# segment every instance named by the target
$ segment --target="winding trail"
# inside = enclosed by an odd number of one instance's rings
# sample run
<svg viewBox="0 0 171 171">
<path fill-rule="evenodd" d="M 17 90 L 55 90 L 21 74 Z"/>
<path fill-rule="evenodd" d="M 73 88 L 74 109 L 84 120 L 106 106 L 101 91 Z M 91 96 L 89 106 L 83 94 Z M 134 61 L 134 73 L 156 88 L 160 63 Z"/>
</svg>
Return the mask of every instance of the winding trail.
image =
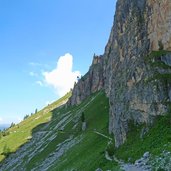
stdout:
<svg viewBox="0 0 171 171">
<path fill-rule="evenodd" d="M 112 138 L 109 137 L 99 132 L 94 130 L 94 134 L 95 133 L 99 135 L 112 141 Z"/>
<path fill-rule="evenodd" d="M 114 155 L 113 160 L 119 164 L 122 170 L 123 169 L 125 171 L 152 171 L 149 169 L 145 168 L 142 166 L 138 166 L 134 164 L 126 163 L 122 162 L 124 161 L 118 160 Z M 109 137 L 95 130 L 93 132 L 111 141 L 112 141 L 112 138 Z"/>
</svg>

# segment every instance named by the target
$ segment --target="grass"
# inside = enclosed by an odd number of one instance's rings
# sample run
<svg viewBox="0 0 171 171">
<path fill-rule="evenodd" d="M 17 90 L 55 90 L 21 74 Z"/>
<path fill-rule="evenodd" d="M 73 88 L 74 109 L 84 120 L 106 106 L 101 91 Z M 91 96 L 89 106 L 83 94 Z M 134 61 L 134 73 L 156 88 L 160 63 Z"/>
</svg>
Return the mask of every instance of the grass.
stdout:
<svg viewBox="0 0 171 171">
<path fill-rule="evenodd" d="M 86 120 L 88 126 L 86 131 L 84 132 L 80 131 L 79 130 L 78 135 L 82 135 L 83 139 L 80 143 L 69 150 L 60 160 L 60 162 L 58 162 L 49 170 L 72 170 L 72 169 L 85 171 L 94 170 L 98 168 L 107 169 L 119 170 L 119 168 L 116 163 L 108 161 L 105 158 L 105 150 L 107 146 L 109 140 L 93 132 L 95 130 L 108 136 L 108 118 L 109 108 L 108 99 L 106 98 L 104 93 L 100 92 L 97 96 L 95 100 L 84 110 L 85 116 L 85 122 Z"/>
<path fill-rule="evenodd" d="M 167 55 L 167 54 L 171 54 L 171 51 L 161 50 L 157 50 L 159 51 L 153 51 L 148 55 L 145 57 L 145 61 L 149 64 L 154 68 L 165 69 L 171 69 L 171 66 L 170 66 L 166 64 L 161 59 L 161 57 Z"/>
<path fill-rule="evenodd" d="M 171 81 L 171 76 L 170 72 L 171 66 L 167 65 L 164 61 L 161 60 L 161 57 L 167 55 L 167 54 L 171 54 L 171 51 L 161 50 L 157 51 L 152 51 L 149 55 L 145 57 L 145 60 L 152 68 L 153 69 L 152 72 L 153 73 L 151 77 L 147 78 L 145 81 L 146 83 L 154 81 L 154 84 L 156 84 L 156 80 L 162 81 L 163 85 L 167 86 L 167 83 Z"/>
<path fill-rule="evenodd" d="M 19 128 L 10 128 L 14 130 L 19 129 L 17 136 L 11 133 L 5 143 L 14 142 L 13 145 L 7 144 L 10 148 L 14 148 L 14 144 L 17 148 L 27 142 L 28 142 L 25 148 L 21 152 L 17 151 L 13 158 L 15 159 L 19 156 L 19 161 L 17 162 L 17 166 L 13 165 L 8 166 L 7 163 L 6 171 L 10 170 L 15 167 L 16 170 L 20 170 L 20 168 L 25 168 L 26 171 L 30 171 L 34 168 L 37 170 L 41 170 L 41 164 L 52 156 L 57 149 L 57 147 L 70 138 L 80 140 L 79 143 L 66 150 L 62 156 L 56 160 L 56 158 L 50 166 L 49 170 L 58 170 L 62 171 L 75 169 L 76 170 L 81 170 L 85 171 L 94 170 L 98 168 L 101 168 L 105 170 L 110 169 L 120 171 L 118 164 L 112 161 L 112 162 L 105 159 L 105 151 L 110 140 L 109 140 L 108 129 L 109 111 L 109 107 L 108 98 L 106 97 L 104 92 L 97 92 L 89 97 L 80 104 L 75 106 L 55 108 L 55 106 L 59 104 L 59 102 L 51 105 L 34 115 L 28 118 L 19 125 Z M 81 126 L 82 126 L 81 115 L 84 111 L 85 122 L 87 123 L 87 127 L 86 131 L 82 131 Z M 37 141 L 36 136 L 41 133 L 45 133 Z M 94 132 L 96 131 L 103 134 L 107 137 L 105 137 L 100 135 Z M 32 136 L 32 139 L 28 140 L 28 136 Z M 65 99 L 60 100 L 61 104 Z M 58 125 L 62 122 L 62 127 Z M 27 131 L 29 132 L 23 132 L 23 136 L 21 131 Z M 34 155 L 30 155 L 33 151 Z M 20 138 L 21 142 L 18 142 Z M 20 154 L 23 154 L 22 158 Z"/>
<path fill-rule="evenodd" d="M 171 53 L 170 51 L 163 50 L 159 50 L 157 51 L 153 51 L 148 55 L 145 57 L 145 60 L 147 61 L 157 58 L 161 58 L 159 57 L 164 56 L 170 53 Z"/>
<path fill-rule="evenodd" d="M 3 155 L 3 150 L 4 146 L 7 146 L 10 150 L 10 152 L 15 152 L 18 148 L 24 144 L 29 141 L 32 136 L 32 130 L 38 126 L 38 125 L 49 122 L 51 119 L 52 115 L 51 110 L 52 110 L 58 106 L 59 106 L 66 100 L 70 97 L 71 93 L 68 93 L 67 95 L 53 103 L 37 113 L 31 116 L 25 120 L 13 127 L 7 130 L 10 134 L 0 139 L 0 161 L 2 161 L 5 157 L 5 155 Z"/>
<path fill-rule="evenodd" d="M 130 161 L 133 162 L 142 156 L 146 151 L 150 152 L 153 156 L 161 154 L 163 150 L 170 151 L 171 153 L 171 117 L 168 113 L 166 116 L 158 116 L 155 121 L 153 125 L 149 129 L 149 131 L 141 140 L 140 135 L 141 131 L 144 126 L 145 125 L 134 126 L 136 125 L 131 124 L 130 126 L 130 130 L 128 135 L 127 140 L 124 144 L 117 149 L 114 150 L 114 152 L 117 157 L 126 161 Z"/>
<path fill-rule="evenodd" d="M 154 156 L 162 154 L 162 150 L 171 151 L 171 115 L 168 114 L 164 116 L 157 117 L 152 127 L 145 124 L 139 125 L 129 124 L 129 130 L 126 142 L 118 148 L 114 148 L 114 143 L 110 146 L 108 145 L 112 138 L 108 133 L 109 109 L 109 105 L 108 98 L 106 97 L 104 92 L 99 92 L 94 94 L 82 102 L 81 104 L 66 108 L 67 107 L 54 108 L 57 105 L 63 102 L 68 96 L 54 104 L 49 106 L 36 114 L 27 119 L 14 128 L 9 129 L 10 132 L 17 131 L 9 135 L 0 140 L 0 143 L 4 142 L 10 149 L 15 149 L 29 141 L 34 143 L 25 150 L 33 151 L 37 148 L 39 149 L 30 159 L 29 152 L 21 160 L 21 164 L 16 168 L 24 167 L 26 171 L 32 170 L 34 168 L 41 171 L 41 164 L 55 152 L 58 146 L 72 136 L 72 140 L 76 138 L 80 140 L 79 143 L 66 150 L 62 156 L 53 162 L 48 170 L 51 171 L 61 170 L 59 171 L 72 170 L 84 171 L 95 170 L 98 168 L 105 170 L 119 171 L 120 169 L 117 163 L 113 161 L 108 161 L 105 157 L 105 153 L 106 149 L 112 156 L 114 154 L 117 158 L 126 161 L 133 162 L 139 158 L 141 158 L 144 153 L 148 151 Z M 46 132 L 39 140 L 41 143 L 37 146 L 37 141 L 34 142 L 32 139 L 28 140 L 28 136 L 35 136 L 36 133 Z M 84 118 L 87 124 L 87 129 L 84 131 L 81 130 L 81 115 L 84 111 Z M 140 136 L 142 129 L 148 127 L 149 131 L 141 139 Z M 66 117 L 66 121 L 62 123 L 63 127 L 58 126 L 63 119 L 64 121 Z M 14 167 L 12 164 L 7 170 L 7 171 Z M 99 135 L 96 132 L 103 134 L 104 136 Z M 46 111 L 49 113 L 44 113 Z"/>
</svg>

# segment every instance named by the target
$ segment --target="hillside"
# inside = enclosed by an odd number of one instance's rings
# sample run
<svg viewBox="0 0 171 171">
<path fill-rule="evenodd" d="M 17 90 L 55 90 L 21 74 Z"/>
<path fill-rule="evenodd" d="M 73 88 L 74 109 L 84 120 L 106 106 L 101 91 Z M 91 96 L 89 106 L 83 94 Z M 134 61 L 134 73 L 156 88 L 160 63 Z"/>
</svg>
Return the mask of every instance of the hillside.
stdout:
<svg viewBox="0 0 171 171">
<path fill-rule="evenodd" d="M 6 156 L 2 155 L 4 146 L 7 146 L 10 150 L 10 152 L 13 152 L 25 143 L 29 141 L 32 137 L 32 133 L 33 129 L 37 127 L 39 125 L 47 122 L 51 120 L 52 115 L 51 111 L 60 106 L 66 103 L 66 102 L 71 95 L 71 93 L 68 93 L 67 95 L 48 106 L 43 109 L 37 113 L 31 116 L 25 120 L 11 128 L 6 130 L 6 133 L 10 135 L 6 136 L 5 136 L 1 138 L 0 139 L 0 161 L 4 160 L 2 159 Z"/>
<path fill-rule="evenodd" d="M 159 171 L 163 170 L 167 171 L 171 171 L 171 63 L 171 4 L 170 0 L 161 1 L 157 0 L 117 0 L 116 11 L 110 36 L 103 55 L 98 56 L 94 55 L 92 63 L 87 73 L 79 79 L 72 91 L 72 95 L 68 94 L 60 100 L 49 106 L 7 131 L 7 135 L 1 138 L 0 143 L 1 160 L 4 159 L 0 165 L 0 170 L 17 170 L 28 171 L 32 170 L 40 171 L 44 170 L 65 171 L 75 170 L 80 171 L 122 170 L 129 171 Z"/>
<path fill-rule="evenodd" d="M 10 155 L 5 161 L 1 163 L 0 168 L 2 170 L 70 170 L 74 169 L 79 170 L 94 170 L 100 167 L 106 169 L 110 169 L 112 168 L 118 170 L 117 163 L 109 161 L 105 159 L 105 150 L 108 144 L 111 140 L 108 133 L 108 112 L 109 107 L 108 100 L 103 92 L 100 92 L 93 95 L 80 104 L 81 105 L 66 108 L 66 106 L 60 107 L 50 111 L 43 115 L 44 121 L 39 121 L 39 126 L 33 126 L 35 120 L 37 124 L 38 122 L 36 119 L 42 115 L 41 112 L 19 124 L 20 128 L 13 128 L 10 132 L 17 130 L 19 134 L 19 130 L 31 132 L 31 137 L 28 138 L 30 139 L 25 145 L 24 143 L 29 139 L 22 136 L 16 136 L 14 137 L 13 133 L 6 137 L 1 140 L 4 144 L 6 143 L 11 149 L 13 144 L 9 144 L 12 140 L 15 147 L 19 144 L 23 146 L 19 148 L 16 153 Z M 83 111 L 85 114 L 85 119 L 87 123 L 87 129 L 84 131 L 82 131 L 81 126 L 81 115 Z M 42 111 L 48 110 L 51 105 Z M 20 138 L 20 142 L 17 142 L 19 137 Z"/>
<path fill-rule="evenodd" d="M 28 118 L 15 127 L 8 130 L 10 134 L 0 140 L 0 143 L 4 143 L 1 147 L 1 153 L 5 144 L 13 151 L 17 150 L 16 152 L 9 155 L 0 165 L 0 170 L 10 171 L 15 170 L 19 171 L 42 170 L 62 170 L 81 170 L 86 171 L 99 169 L 106 170 L 118 171 L 126 168 L 130 168 L 147 170 L 151 170 L 151 168 L 164 168 L 169 170 L 171 168 L 169 160 L 171 159 L 171 138 L 170 140 L 171 128 L 170 121 L 171 119 L 169 115 L 157 118 L 154 125 L 149 127 L 146 125 L 135 125 L 131 122 L 127 142 L 119 148 L 114 148 L 115 142 L 109 134 L 108 132 L 109 116 L 108 117 L 109 109 L 108 99 L 105 95 L 105 93 L 100 91 L 90 96 L 79 105 L 66 107 L 66 105 L 55 108 L 67 99 L 68 99 L 69 94 L 51 105 L 48 106 L 38 113 Z M 82 132 L 82 125 L 81 116 L 83 111 L 85 114 L 85 120 L 87 124 L 87 129 Z M 137 165 L 136 165 L 138 159 L 142 160 L 146 167 Z M 150 154 L 146 160 L 141 157 L 147 152 Z M 148 129 L 147 133 L 142 134 L 142 131 Z M 1 154 L 1 160 L 5 157 Z M 125 164 L 130 162 L 135 164 Z"/>
</svg>

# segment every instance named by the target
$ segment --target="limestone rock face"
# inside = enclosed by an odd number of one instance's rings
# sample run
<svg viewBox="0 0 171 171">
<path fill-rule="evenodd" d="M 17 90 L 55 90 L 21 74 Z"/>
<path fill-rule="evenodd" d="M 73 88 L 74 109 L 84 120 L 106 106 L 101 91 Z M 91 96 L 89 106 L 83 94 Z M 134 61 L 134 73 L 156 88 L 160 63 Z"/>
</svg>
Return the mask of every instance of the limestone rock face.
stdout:
<svg viewBox="0 0 171 171">
<path fill-rule="evenodd" d="M 104 89 L 110 101 L 109 128 L 109 132 L 114 134 L 116 148 L 125 142 L 129 128 L 128 125 L 130 121 L 137 123 L 144 123 L 151 124 L 156 116 L 164 114 L 167 110 L 167 107 L 165 102 L 171 99 L 171 89 L 167 83 L 164 83 L 158 80 L 148 81 L 157 71 L 145 60 L 152 51 L 157 51 L 162 49 L 167 50 L 171 50 L 171 0 L 118 0 L 116 6 L 116 11 L 113 25 L 109 39 L 104 52 L 103 56 L 99 57 L 94 56 L 93 62 L 87 74 L 81 79 L 78 82 L 74 88 L 72 97 L 69 101 L 70 105 L 79 104 L 84 99 L 92 93 L 101 89 Z M 171 64 L 171 54 L 163 55 L 160 60 L 169 65 Z M 159 72 L 163 72 L 161 69 Z"/>
<path fill-rule="evenodd" d="M 120 146 L 126 140 L 128 129 L 128 122 L 133 121 L 136 123 L 144 123 L 151 124 L 156 115 L 162 115 L 167 109 L 166 105 L 162 102 L 168 99 L 168 89 L 166 93 L 162 82 L 156 80 L 156 83 L 152 82 L 147 82 L 148 79 L 153 76 L 154 70 L 145 60 L 147 56 L 151 51 L 160 49 L 161 47 L 167 50 L 170 48 L 171 27 L 170 26 L 171 22 L 170 17 L 171 6 L 169 1 L 149 0 L 118 0 L 115 15 L 114 23 L 104 56 L 104 57 L 107 62 L 107 66 L 105 66 L 105 73 L 106 77 L 105 88 L 106 92 L 109 96 L 110 104 L 109 132 L 114 134 L 116 147 Z M 162 18 L 160 22 L 158 16 L 161 14 L 165 17 L 159 16 Z M 159 13 L 155 13 L 157 9 Z M 167 9 L 164 7 L 168 6 Z"/>
<path fill-rule="evenodd" d="M 86 75 L 83 76 L 74 87 L 71 98 L 69 99 L 68 104 L 71 105 L 80 104 L 80 102 L 93 93 L 97 91 L 98 91 L 103 88 L 104 83 L 103 74 L 103 57 L 101 56 L 95 56 L 94 54 L 92 65 L 91 65 L 89 70 Z"/>
<path fill-rule="evenodd" d="M 148 37 L 150 40 L 151 49 L 156 50 L 159 48 L 158 45 L 159 47 L 158 43 L 160 42 L 164 45 L 164 49 L 171 50 L 171 1 L 169 0 L 148 0 L 147 2 L 150 9 L 149 11 L 148 30 Z"/>
</svg>

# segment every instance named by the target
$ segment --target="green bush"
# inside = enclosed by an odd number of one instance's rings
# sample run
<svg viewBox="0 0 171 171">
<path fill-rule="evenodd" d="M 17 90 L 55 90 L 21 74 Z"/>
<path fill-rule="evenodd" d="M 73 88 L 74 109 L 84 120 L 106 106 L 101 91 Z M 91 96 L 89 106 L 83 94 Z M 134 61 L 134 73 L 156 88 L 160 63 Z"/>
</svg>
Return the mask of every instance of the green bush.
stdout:
<svg viewBox="0 0 171 171">
<path fill-rule="evenodd" d="M 82 112 L 81 119 L 82 122 L 85 122 L 85 117 L 84 112 Z"/>
<path fill-rule="evenodd" d="M 2 155 L 7 156 L 5 157 L 9 156 L 10 152 L 11 154 L 10 149 L 10 148 L 5 144 L 5 146 L 4 146 Z"/>
<path fill-rule="evenodd" d="M 107 151 L 110 157 L 113 157 L 115 149 L 115 147 L 113 143 L 110 143 L 107 147 L 106 151 Z"/>
</svg>

